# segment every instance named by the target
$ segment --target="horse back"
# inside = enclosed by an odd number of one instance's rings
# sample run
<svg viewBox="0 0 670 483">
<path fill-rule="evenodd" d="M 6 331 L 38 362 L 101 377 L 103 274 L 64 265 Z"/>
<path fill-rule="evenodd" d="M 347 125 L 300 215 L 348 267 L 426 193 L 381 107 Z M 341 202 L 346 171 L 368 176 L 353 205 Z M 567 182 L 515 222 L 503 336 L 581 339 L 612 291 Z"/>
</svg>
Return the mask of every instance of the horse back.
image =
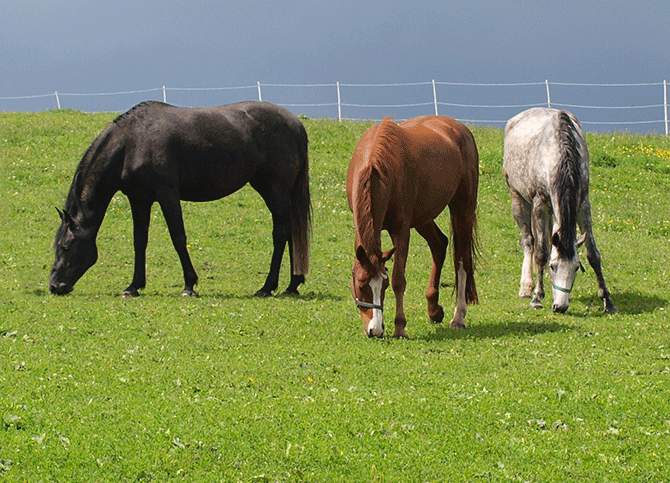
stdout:
<svg viewBox="0 0 670 483">
<path fill-rule="evenodd" d="M 198 201 L 209 201 L 221 198 L 235 192 L 255 177 L 276 175 L 286 172 L 286 163 L 291 164 L 297 174 L 302 162 L 299 152 L 306 151 L 307 137 L 304 128 L 298 118 L 281 107 L 266 103 L 248 102 L 210 108 L 183 108 L 152 101 L 137 107 L 115 122 L 125 141 L 126 152 L 122 178 L 125 191 L 152 186 L 159 190 L 166 185 L 178 188 L 181 200 Z M 154 184 L 147 183 L 150 177 L 155 180 Z"/>
<path fill-rule="evenodd" d="M 524 199 L 530 202 L 536 194 L 548 198 L 550 193 L 551 181 L 555 175 L 560 159 L 560 146 L 558 134 L 558 110 L 541 108 L 535 108 L 523 112 L 510 119 L 505 126 L 504 137 L 503 173 L 509 188 L 521 195 Z"/>
<path fill-rule="evenodd" d="M 416 198 L 414 202 L 413 219 L 413 226 L 417 226 L 433 219 L 455 198 L 459 198 L 474 209 L 476 204 L 479 174 L 479 163 L 478 152 L 474 138 L 468 128 L 456 120 L 442 116 L 427 116 L 410 120 L 400 125 L 406 132 L 407 142 L 406 165 L 414 167 L 414 175 L 406 174 L 408 180 L 415 178 L 412 182 Z"/>
</svg>

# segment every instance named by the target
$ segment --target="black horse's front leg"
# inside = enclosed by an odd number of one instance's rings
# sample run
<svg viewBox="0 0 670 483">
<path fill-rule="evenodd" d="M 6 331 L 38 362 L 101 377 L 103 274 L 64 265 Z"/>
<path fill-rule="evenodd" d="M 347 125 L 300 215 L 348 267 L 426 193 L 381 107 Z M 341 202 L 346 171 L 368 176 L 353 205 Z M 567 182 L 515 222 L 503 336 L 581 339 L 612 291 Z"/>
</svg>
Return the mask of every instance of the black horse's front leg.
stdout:
<svg viewBox="0 0 670 483">
<path fill-rule="evenodd" d="M 182 267 L 184 275 L 185 286 L 182 292 L 182 296 L 198 296 L 193 287 L 198 283 L 198 278 L 187 250 L 187 241 L 180 202 L 178 198 L 171 198 L 159 202 L 165 218 L 173 245 L 179 257 Z"/>
<path fill-rule="evenodd" d="M 130 202 L 133 222 L 134 236 L 134 253 L 135 257 L 133 278 L 131 284 L 126 288 L 122 294 L 123 297 L 136 297 L 140 295 L 138 291 L 146 286 L 146 250 L 148 242 L 148 235 L 152 202 L 142 201 L 131 199 Z"/>
</svg>

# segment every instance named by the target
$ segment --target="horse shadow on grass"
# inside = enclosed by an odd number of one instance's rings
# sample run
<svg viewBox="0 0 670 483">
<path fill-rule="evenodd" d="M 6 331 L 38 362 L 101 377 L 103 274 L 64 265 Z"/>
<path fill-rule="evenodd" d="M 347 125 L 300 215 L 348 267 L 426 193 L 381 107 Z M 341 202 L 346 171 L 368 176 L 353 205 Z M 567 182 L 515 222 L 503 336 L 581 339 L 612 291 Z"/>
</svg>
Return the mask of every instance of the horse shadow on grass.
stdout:
<svg viewBox="0 0 670 483">
<path fill-rule="evenodd" d="M 645 294 L 640 292 L 627 290 L 622 292 L 612 294 L 612 299 L 620 314 L 631 315 L 637 315 L 654 312 L 656 310 L 667 307 L 668 299 L 655 295 Z M 602 301 L 594 295 L 589 296 L 583 295 L 574 299 L 585 305 L 596 305 L 602 308 Z"/>
<path fill-rule="evenodd" d="M 256 296 L 252 293 L 239 293 L 227 292 L 214 291 L 205 293 L 198 296 L 222 300 L 244 300 L 248 301 L 259 300 L 274 300 L 279 299 L 312 302 L 340 302 L 345 299 L 341 296 L 329 293 L 316 292 L 312 291 L 306 292 L 301 291 L 299 295 L 293 294 L 286 294 L 279 292 L 274 295 L 265 298 Z"/>
<path fill-rule="evenodd" d="M 539 321 L 530 319 L 526 321 L 500 321 L 469 326 L 467 330 L 457 330 L 450 328 L 448 323 L 436 324 L 435 330 L 425 335 L 421 340 L 432 341 L 474 339 L 493 339 L 505 337 L 524 336 L 547 333 L 579 331 L 579 326 L 567 320 L 564 324 L 560 321 L 560 317 L 571 317 L 581 319 L 588 317 L 594 318 L 603 317 L 615 317 L 619 314 L 626 315 L 638 315 L 646 313 L 651 313 L 661 308 L 667 307 L 668 299 L 654 295 L 645 294 L 634 291 L 627 291 L 611 295 L 619 313 L 611 314 L 602 313 L 602 302 L 596 295 L 587 295 L 576 297 L 574 301 L 585 305 L 598 307 L 599 311 L 595 314 L 571 313 L 569 308 L 567 315 L 556 315 L 557 320 L 547 321 Z M 551 310 L 545 307 L 544 311 Z"/>
<path fill-rule="evenodd" d="M 575 330 L 574 325 L 555 322 L 535 322 L 530 320 L 521 322 L 517 321 L 511 321 L 507 322 L 501 321 L 488 324 L 475 325 L 471 326 L 464 330 L 451 329 L 448 323 L 435 325 L 435 330 L 425 335 L 421 339 L 427 341 L 459 340 L 466 339 L 496 339 L 506 337 L 525 336 L 537 334 L 560 332 L 567 332 Z"/>
</svg>

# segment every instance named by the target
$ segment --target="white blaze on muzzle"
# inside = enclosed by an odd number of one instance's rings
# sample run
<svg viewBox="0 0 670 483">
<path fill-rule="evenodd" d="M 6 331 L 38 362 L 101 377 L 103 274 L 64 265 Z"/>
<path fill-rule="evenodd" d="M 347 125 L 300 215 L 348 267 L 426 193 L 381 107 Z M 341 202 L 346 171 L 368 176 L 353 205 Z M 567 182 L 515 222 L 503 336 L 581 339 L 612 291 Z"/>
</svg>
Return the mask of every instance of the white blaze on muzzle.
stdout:
<svg viewBox="0 0 670 483">
<path fill-rule="evenodd" d="M 366 330 L 366 335 L 380 337 L 384 334 L 384 330 L 382 300 L 382 293 L 383 283 L 388 277 L 385 273 L 381 273 L 372 278 L 369 284 L 373 297 L 373 303 L 368 307 L 373 309 L 373 315 Z"/>
</svg>

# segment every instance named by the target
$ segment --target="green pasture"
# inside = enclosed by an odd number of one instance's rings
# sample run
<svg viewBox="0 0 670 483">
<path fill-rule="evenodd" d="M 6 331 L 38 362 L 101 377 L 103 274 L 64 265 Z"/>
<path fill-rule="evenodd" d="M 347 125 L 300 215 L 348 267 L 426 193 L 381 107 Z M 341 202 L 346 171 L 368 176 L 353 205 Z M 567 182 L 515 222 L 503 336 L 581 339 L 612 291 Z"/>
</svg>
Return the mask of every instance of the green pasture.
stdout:
<svg viewBox="0 0 670 483">
<path fill-rule="evenodd" d="M 115 115 L 59 111 L 0 115 L 0 481 L 35 482 L 166 482 L 401 482 L 520 481 L 661 482 L 670 480 L 670 243 L 670 139 L 616 134 L 589 135 L 594 234 L 603 258 L 604 276 L 620 313 L 604 316 L 592 269 L 579 274 L 568 314 L 552 314 L 548 298 L 542 311 L 517 298 L 522 256 L 502 174 L 502 130 L 472 127 L 480 152 L 479 228 L 481 255 L 476 276 L 481 304 L 469 307 L 466 332 L 428 322 L 424 297 L 430 264 L 429 250 L 421 237 L 413 235 L 408 264 L 406 306 L 409 340 L 367 339 L 348 290 L 353 250 L 352 218 L 346 203 L 345 174 L 354 145 L 369 124 L 304 119 L 310 138 L 310 165 L 314 223 L 310 274 L 298 297 L 253 298 L 269 270 L 271 221 L 260 197 L 249 187 L 223 200 L 205 204 L 183 203 L 191 256 L 200 277 L 199 298 L 181 298 L 182 273 L 160 211 L 155 206 L 148 250 L 147 287 L 136 300 L 119 297 L 132 277 L 132 225 L 127 199 L 120 194 L 114 198 L 98 236 L 99 260 L 67 297 L 49 295 L 47 281 L 53 260 L 52 243 L 59 220 L 54 207 L 62 207 L 77 163 L 93 139 Z M 452 267 L 443 276 L 442 302 L 448 315 L 454 310 Z M 286 262 L 280 280 L 282 291 L 289 281 Z M 437 220 L 448 234 L 448 213 Z"/>
</svg>

